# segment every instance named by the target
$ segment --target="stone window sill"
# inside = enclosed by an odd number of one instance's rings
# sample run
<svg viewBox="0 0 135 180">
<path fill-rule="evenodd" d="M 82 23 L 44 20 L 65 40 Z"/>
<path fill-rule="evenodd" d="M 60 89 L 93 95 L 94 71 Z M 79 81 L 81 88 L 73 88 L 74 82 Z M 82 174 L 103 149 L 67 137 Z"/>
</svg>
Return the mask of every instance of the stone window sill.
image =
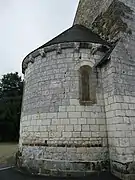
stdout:
<svg viewBox="0 0 135 180">
<path fill-rule="evenodd" d="M 81 100 L 79 101 L 80 105 L 87 106 L 93 105 L 95 103 L 92 101 L 83 101 Z"/>
</svg>

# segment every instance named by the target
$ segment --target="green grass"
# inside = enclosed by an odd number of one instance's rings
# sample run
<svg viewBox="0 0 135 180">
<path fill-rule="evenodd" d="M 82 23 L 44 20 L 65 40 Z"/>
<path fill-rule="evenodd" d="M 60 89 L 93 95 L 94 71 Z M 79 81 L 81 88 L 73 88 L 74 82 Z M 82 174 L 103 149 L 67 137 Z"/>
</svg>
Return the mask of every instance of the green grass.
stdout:
<svg viewBox="0 0 135 180">
<path fill-rule="evenodd" d="M 15 157 L 15 153 L 16 153 L 18 148 L 18 144 L 12 143 L 0 143 L 0 164 L 4 164 L 9 165 L 14 163 Z"/>
</svg>

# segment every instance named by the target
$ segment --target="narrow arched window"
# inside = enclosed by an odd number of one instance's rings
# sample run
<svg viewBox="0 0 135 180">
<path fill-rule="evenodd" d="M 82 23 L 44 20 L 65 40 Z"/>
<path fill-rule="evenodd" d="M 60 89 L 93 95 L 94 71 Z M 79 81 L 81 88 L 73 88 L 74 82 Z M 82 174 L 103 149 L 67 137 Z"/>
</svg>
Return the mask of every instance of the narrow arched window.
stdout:
<svg viewBox="0 0 135 180">
<path fill-rule="evenodd" d="M 93 96 L 92 98 L 93 94 L 92 79 L 92 68 L 90 66 L 86 65 L 85 65 L 79 68 L 81 69 L 79 69 L 80 75 L 80 84 L 79 82 L 80 86 L 79 88 L 80 94 L 79 92 L 80 96 L 80 104 L 83 105 L 90 105 L 93 101 Z M 95 95 L 95 92 L 94 93 Z"/>
</svg>

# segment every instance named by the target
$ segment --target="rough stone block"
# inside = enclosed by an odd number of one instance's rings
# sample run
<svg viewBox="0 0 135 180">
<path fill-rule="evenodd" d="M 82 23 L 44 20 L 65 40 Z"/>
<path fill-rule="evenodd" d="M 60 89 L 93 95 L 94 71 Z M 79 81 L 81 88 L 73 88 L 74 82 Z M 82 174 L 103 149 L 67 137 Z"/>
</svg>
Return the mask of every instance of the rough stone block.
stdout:
<svg viewBox="0 0 135 180">
<path fill-rule="evenodd" d="M 58 114 L 58 118 L 67 118 L 67 112 L 59 112 Z"/>
<path fill-rule="evenodd" d="M 119 139 L 120 145 L 120 147 L 129 147 L 129 138 L 121 138 Z"/>
<path fill-rule="evenodd" d="M 124 110 L 117 110 L 115 111 L 116 115 L 117 116 L 122 117 L 126 115 L 124 114 L 126 114 Z"/>
<path fill-rule="evenodd" d="M 91 118 L 87 118 L 86 120 L 86 124 L 90 124 L 88 125 L 92 124 L 96 124 L 96 120 Z"/>
<path fill-rule="evenodd" d="M 81 137 L 90 137 L 90 132 L 81 132 Z"/>
<path fill-rule="evenodd" d="M 75 112 L 75 106 L 67 106 L 67 112 Z"/>
<path fill-rule="evenodd" d="M 42 121 L 42 125 L 46 126 L 44 125 L 50 125 L 51 123 L 51 119 L 45 119 Z"/>
<path fill-rule="evenodd" d="M 48 126 L 48 131 L 52 131 L 55 132 L 57 128 L 56 129 L 56 125 L 50 125 L 52 126 Z"/>
<path fill-rule="evenodd" d="M 50 131 L 49 133 L 49 137 L 55 138 L 59 138 L 63 136 L 62 135 L 61 132 L 56 132 Z"/>
<path fill-rule="evenodd" d="M 61 119 L 61 125 L 69 125 L 69 119 Z"/>
<path fill-rule="evenodd" d="M 93 132 L 91 133 L 92 137 L 100 137 L 100 133 L 98 132 Z"/>
<path fill-rule="evenodd" d="M 65 126 L 63 125 L 58 125 L 57 127 L 57 131 L 64 131 L 65 130 Z"/>
<path fill-rule="evenodd" d="M 54 119 L 50 120 L 52 125 L 60 125 L 61 123 L 61 119 Z"/>
<path fill-rule="evenodd" d="M 77 105 L 75 106 L 79 105 L 79 100 L 75 99 L 70 99 L 70 105 Z"/>
<path fill-rule="evenodd" d="M 86 124 L 86 118 L 78 118 L 78 124 Z"/>
<path fill-rule="evenodd" d="M 81 116 L 81 112 L 68 112 L 68 117 L 71 118 L 80 118 Z"/>
<path fill-rule="evenodd" d="M 72 136 L 76 138 L 81 137 L 81 133 L 79 132 L 74 132 L 73 131 Z"/>
<path fill-rule="evenodd" d="M 62 132 L 62 136 L 66 138 L 71 137 L 72 137 L 72 133 L 70 132 Z"/>
<path fill-rule="evenodd" d="M 73 130 L 73 125 L 66 125 L 65 127 L 65 131 L 66 131 L 69 132 L 67 131 L 72 132 Z"/>
<path fill-rule="evenodd" d="M 47 113 L 47 117 L 48 119 L 57 118 L 57 113 Z"/>
<path fill-rule="evenodd" d="M 82 125 L 82 131 L 89 131 L 90 129 L 89 130 L 89 125 Z"/>
<path fill-rule="evenodd" d="M 82 117 L 85 118 L 90 118 L 91 117 L 91 113 L 89 112 L 82 112 Z"/>
<path fill-rule="evenodd" d="M 78 122 L 77 118 L 70 118 L 70 124 L 78 124 Z"/>
<path fill-rule="evenodd" d="M 76 111 L 79 112 L 83 112 L 85 108 L 84 106 L 76 106 Z"/>
<path fill-rule="evenodd" d="M 107 131 L 107 129 L 105 125 L 100 125 L 100 131 Z"/>
<path fill-rule="evenodd" d="M 74 125 L 74 131 L 81 131 L 81 125 Z"/>
<path fill-rule="evenodd" d="M 100 126 L 98 125 L 90 125 L 89 129 L 90 127 L 90 131 L 99 131 Z"/>
<path fill-rule="evenodd" d="M 66 106 L 59 106 L 59 112 L 66 112 Z"/>
</svg>

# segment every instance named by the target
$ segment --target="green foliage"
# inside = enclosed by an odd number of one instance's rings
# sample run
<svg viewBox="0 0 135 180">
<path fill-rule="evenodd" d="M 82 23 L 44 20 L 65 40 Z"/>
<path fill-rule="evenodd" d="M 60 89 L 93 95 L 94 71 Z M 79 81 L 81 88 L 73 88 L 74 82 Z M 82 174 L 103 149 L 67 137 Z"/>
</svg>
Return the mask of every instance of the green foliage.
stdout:
<svg viewBox="0 0 135 180">
<path fill-rule="evenodd" d="M 21 107 L 23 88 L 23 82 L 17 72 L 15 73 L 9 73 L 5 75 L 4 74 L 0 83 L 0 137 L 1 141 L 14 141 L 18 140 L 19 136 L 19 127 L 20 121 Z"/>
</svg>

